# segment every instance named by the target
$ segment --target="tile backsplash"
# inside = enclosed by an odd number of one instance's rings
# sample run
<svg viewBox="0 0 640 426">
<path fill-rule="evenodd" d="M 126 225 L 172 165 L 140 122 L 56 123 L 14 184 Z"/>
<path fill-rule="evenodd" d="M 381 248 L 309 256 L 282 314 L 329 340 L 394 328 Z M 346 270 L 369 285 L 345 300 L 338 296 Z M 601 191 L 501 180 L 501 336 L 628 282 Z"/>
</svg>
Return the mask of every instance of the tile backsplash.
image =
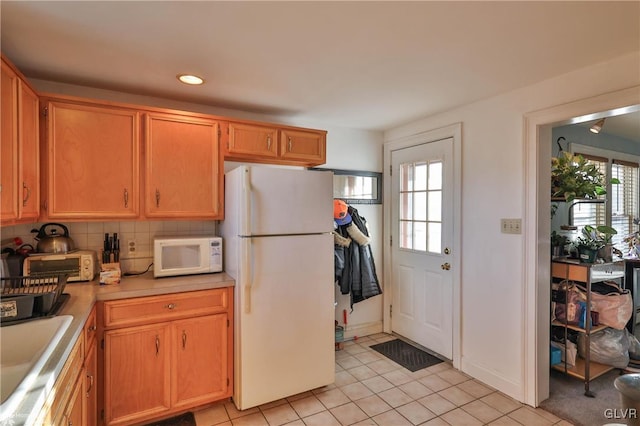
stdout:
<svg viewBox="0 0 640 426">
<path fill-rule="evenodd" d="M 122 222 L 61 222 L 69 229 L 69 234 L 77 249 L 95 250 L 100 261 L 105 233 L 113 234 L 117 233 L 120 240 L 120 264 L 123 272 L 138 272 L 146 270 L 153 261 L 153 238 L 157 235 L 216 235 L 217 227 L 217 221 L 124 221 Z M 36 247 L 37 242 L 34 238 L 36 234 L 31 232 L 32 229 L 39 229 L 46 222 L 3 227 L 0 231 L 2 240 L 19 236 L 25 244 L 30 244 Z M 136 252 L 129 253 L 127 244 L 131 241 L 135 241 Z"/>
</svg>

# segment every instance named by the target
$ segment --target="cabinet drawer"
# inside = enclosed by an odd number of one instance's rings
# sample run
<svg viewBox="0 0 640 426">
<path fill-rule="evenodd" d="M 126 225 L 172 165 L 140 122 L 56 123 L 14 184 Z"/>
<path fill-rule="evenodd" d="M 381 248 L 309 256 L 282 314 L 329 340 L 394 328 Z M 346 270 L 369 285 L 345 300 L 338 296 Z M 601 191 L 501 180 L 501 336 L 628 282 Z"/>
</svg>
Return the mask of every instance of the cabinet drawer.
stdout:
<svg viewBox="0 0 640 426">
<path fill-rule="evenodd" d="M 209 314 L 225 311 L 229 304 L 229 290 L 226 288 L 181 293 L 174 293 L 166 295 L 135 298 L 104 302 L 104 316 L 105 328 L 110 328 L 144 324 Z"/>
<path fill-rule="evenodd" d="M 585 266 L 559 263 L 552 263 L 552 276 L 555 278 L 566 279 L 570 280 L 583 282 L 587 282 L 589 268 Z"/>
</svg>

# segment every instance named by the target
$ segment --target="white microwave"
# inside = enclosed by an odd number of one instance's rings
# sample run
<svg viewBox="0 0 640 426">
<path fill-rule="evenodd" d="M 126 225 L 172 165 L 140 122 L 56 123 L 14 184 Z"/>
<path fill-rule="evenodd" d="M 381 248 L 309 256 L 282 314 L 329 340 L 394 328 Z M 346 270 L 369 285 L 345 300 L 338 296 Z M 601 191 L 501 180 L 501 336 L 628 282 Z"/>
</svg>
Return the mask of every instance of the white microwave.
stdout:
<svg viewBox="0 0 640 426">
<path fill-rule="evenodd" d="M 154 277 L 162 277 L 222 272 L 222 238 L 214 236 L 155 236 L 154 241 Z"/>
</svg>

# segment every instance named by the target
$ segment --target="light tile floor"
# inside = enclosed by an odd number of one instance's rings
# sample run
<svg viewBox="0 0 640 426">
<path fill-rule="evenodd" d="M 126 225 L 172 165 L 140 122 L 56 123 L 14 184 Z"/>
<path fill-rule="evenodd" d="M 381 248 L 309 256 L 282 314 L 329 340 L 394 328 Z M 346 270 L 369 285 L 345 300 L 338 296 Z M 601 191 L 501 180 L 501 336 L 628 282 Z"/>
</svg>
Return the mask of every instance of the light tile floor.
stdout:
<svg viewBox="0 0 640 426">
<path fill-rule="evenodd" d="M 336 352 L 336 372 L 334 384 L 248 410 L 238 411 L 231 402 L 225 401 L 195 412 L 197 426 L 232 425 L 260 426 L 265 425 L 315 426 L 364 425 L 397 426 L 412 425 L 447 426 L 467 426 L 483 425 L 506 426 L 512 425 L 539 426 L 557 425 L 568 426 L 572 424 L 541 409 L 535 409 L 522 404 L 453 368 L 450 363 L 444 362 L 413 373 L 368 347 L 396 337 L 386 334 L 377 334 L 346 343 L 344 349 Z"/>
</svg>

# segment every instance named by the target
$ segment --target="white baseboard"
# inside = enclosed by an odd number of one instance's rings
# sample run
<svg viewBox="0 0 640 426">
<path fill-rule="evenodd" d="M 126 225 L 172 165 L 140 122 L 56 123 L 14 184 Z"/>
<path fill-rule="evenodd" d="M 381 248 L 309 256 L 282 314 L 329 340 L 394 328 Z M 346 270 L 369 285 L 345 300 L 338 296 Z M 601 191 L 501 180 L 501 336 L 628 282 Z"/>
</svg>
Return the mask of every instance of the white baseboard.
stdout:
<svg viewBox="0 0 640 426">
<path fill-rule="evenodd" d="M 507 395 L 520 402 L 524 402 L 524 387 L 522 383 L 515 382 L 505 377 L 500 376 L 494 371 L 480 364 L 474 362 L 466 357 L 462 357 L 461 364 L 461 371 L 486 384 Z"/>
<path fill-rule="evenodd" d="M 351 339 L 355 337 L 362 337 L 374 334 L 381 333 L 383 329 L 383 325 L 381 320 L 372 322 L 357 324 L 348 324 L 344 332 L 345 339 Z"/>
</svg>

